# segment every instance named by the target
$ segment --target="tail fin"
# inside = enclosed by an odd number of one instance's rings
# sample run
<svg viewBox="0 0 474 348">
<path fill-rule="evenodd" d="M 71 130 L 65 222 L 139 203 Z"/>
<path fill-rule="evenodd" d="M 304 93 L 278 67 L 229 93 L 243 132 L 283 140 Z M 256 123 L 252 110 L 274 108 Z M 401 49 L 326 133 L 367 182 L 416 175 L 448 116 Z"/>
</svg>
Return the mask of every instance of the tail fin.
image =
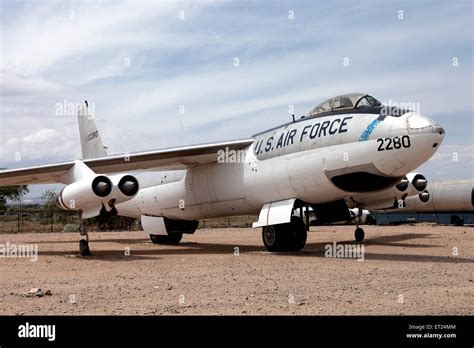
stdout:
<svg viewBox="0 0 474 348">
<path fill-rule="evenodd" d="M 82 155 L 83 159 L 95 158 L 108 156 L 107 147 L 104 145 L 95 123 L 94 120 L 95 115 L 89 106 L 87 101 L 85 101 L 85 106 L 79 107 L 78 114 L 78 121 L 81 144 Z"/>
</svg>

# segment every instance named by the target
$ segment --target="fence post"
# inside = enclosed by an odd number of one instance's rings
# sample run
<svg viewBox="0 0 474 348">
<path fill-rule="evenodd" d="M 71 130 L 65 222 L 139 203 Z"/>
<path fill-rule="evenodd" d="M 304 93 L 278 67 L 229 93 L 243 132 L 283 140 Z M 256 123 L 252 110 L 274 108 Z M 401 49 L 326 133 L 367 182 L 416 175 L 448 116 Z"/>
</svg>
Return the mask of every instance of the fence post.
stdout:
<svg viewBox="0 0 474 348">
<path fill-rule="evenodd" d="M 53 216 L 54 213 L 53 210 L 53 205 L 51 205 L 51 232 L 53 232 L 54 214 Z"/>
</svg>

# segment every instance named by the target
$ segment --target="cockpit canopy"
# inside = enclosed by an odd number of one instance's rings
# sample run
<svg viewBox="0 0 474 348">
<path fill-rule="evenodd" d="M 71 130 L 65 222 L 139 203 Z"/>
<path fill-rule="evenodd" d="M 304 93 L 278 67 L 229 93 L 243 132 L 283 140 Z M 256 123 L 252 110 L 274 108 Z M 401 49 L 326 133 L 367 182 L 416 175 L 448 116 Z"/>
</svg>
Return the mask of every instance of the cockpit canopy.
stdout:
<svg viewBox="0 0 474 348">
<path fill-rule="evenodd" d="M 367 94 L 359 93 L 351 93 L 333 97 L 324 101 L 309 112 L 308 116 L 314 116 L 318 115 L 322 113 L 330 112 L 342 110 L 359 109 L 377 107 L 381 107 L 383 104 L 373 97 Z"/>
</svg>

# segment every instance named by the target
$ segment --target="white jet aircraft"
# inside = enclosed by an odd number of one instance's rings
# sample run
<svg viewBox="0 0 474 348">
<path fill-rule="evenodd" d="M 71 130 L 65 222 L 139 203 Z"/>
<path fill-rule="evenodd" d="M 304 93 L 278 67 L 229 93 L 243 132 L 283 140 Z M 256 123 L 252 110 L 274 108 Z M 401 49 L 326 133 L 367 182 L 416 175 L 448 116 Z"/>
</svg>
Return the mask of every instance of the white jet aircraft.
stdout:
<svg viewBox="0 0 474 348">
<path fill-rule="evenodd" d="M 305 221 L 303 211 L 312 208 L 318 217 L 330 222 L 349 219 L 349 206 L 357 207 L 359 211 L 375 202 L 384 202 L 384 192 L 400 191 L 395 188 L 406 184 L 406 175 L 429 159 L 439 147 L 445 133 L 440 125 L 416 112 L 385 106 L 368 94 L 355 93 L 330 98 L 313 109 L 308 115 L 259 133 L 247 139 L 211 143 L 108 156 L 87 104 L 79 113 L 79 122 L 83 159 L 61 163 L 0 171 L 0 186 L 28 184 L 62 183 L 66 185 L 59 195 L 59 203 L 62 208 L 79 212 L 81 220 L 100 215 L 115 214 L 139 218 L 143 228 L 154 243 L 178 243 L 184 233 L 195 233 L 199 219 L 248 214 L 260 214 L 253 227 L 262 227 L 263 242 L 268 251 L 299 251 L 305 246 L 309 222 Z M 87 237 L 80 242 L 81 255 L 90 255 L 87 232 L 81 227 L 81 234 Z M 355 235 L 356 241 L 361 242 L 365 232 L 357 226 Z M 292 213 L 301 207 L 301 218 Z M 136 171 L 147 171 L 141 174 L 131 175 Z M 393 196 L 388 203 L 393 204 Z"/>
<path fill-rule="evenodd" d="M 456 213 L 460 212 L 473 214 L 474 210 L 474 179 L 466 179 L 462 180 L 450 180 L 435 182 L 431 182 L 417 195 L 409 195 L 402 206 L 396 206 L 383 210 L 390 212 L 423 213 L 430 213 L 447 214 L 452 213 L 454 218 Z M 451 222 L 457 226 L 462 221 L 456 220 Z"/>
</svg>

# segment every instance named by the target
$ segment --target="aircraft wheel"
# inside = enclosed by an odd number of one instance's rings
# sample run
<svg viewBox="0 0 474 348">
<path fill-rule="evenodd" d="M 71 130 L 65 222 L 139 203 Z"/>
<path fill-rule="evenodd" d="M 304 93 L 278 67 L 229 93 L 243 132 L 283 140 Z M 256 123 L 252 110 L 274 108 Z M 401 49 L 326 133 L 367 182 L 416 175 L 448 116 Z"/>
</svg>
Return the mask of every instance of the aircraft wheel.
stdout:
<svg viewBox="0 0 474 348">
<path fill-rule="evenodd" d="M 284 225 L 272 225 L 268 226 L 264 226 L 262 229 L 262 238 L 265 246 L 268 251 L 273 252 L 282 251 L 284 243 L 284 229 L 281 227 Z"/>
<path fill-rule="evenodd" d="M 177 245 L 181 241 L 183 233 L 173 233 L 169 235 L 154 235 L 150 234 L 150 238 L 154 245 L 155 244 L 166 244 Z"/>
<path fill-rule="evenodd" d="M 85 239 L 81 239 L 83 240 L 80 240 L 79 245 L 80 255 L 84 257 L 91 256 L 91 254 L 88 243 Z"/>
<path fill-rule="evenodd" d="M 265 246 L 268 251 L 273 252 L 298 251 L 302 249 L 306 244 L 307 234 L 306 226 L 300 218 L 293 216 L 290 223 L 262 227 L 262 238 Z"/>
<path fill-rule="evenodd" d="M 463 226 L 464 222 L 461 216 L 455 215 L 451 217 L 451 223 L 455 226 Z"/>
<path fill-rule="evenodd" d="M 288 246 L 290 251 L 299 251 L 304 248 L 307 238 L 307 231 L 306 226 L 302 219 L 293 215 L 291 221 L 287 226 L 287 230 L 289 242 Z"/>
<path fill-rule="evenodd" d="M 366 218 L 366 224 L 371 225 L 375 225 L 376 223 L 376 218 L 374 216 L 370 215 L 369 214 Z"/>
<path fill-rule="evenodd" d="M 363 229 L 359 227 L 357 227 L 355 231 L 355 238 L 356 242 L 360 243 L 361 242 L 364 240 L 365 233 Z"/>
</svg>

